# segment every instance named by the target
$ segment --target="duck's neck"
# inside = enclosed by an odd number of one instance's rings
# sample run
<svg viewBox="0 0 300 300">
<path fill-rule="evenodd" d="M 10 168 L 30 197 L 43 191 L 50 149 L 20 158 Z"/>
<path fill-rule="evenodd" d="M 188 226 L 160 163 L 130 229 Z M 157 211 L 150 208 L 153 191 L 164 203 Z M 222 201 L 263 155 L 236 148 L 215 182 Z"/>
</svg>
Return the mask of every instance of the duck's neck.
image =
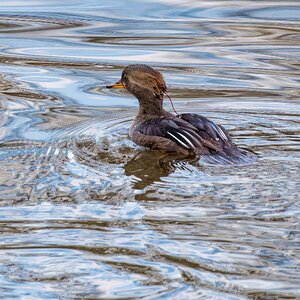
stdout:
<svg viewBox="0 0 300 300">
<path fill-rule="evenodd" d="M 135 95 L 139 102 L 139 107 L 138 116 L 150 119 L 151 118 L 155 118 L 165 116 L 170 114 L 164 110 L 163 105 L 163 95 L 158 96 L 153 93 L 149 91 L 142 91 L 144 92 L 137 94 L 139 95 Z"/>
<path fill-rule="evenodd" d="M 139 98 L 139 109 L 138 113 L 141 117 L 143 115 L 147 116 L 160 117 L 165 115 L 165 111 L 163 108 L 163 101 L 160 99 L 156 99 L 153 101 L 150 100 L 149 102 L 146 100 L 144 99 L 140 100 Z"/>
</svg>

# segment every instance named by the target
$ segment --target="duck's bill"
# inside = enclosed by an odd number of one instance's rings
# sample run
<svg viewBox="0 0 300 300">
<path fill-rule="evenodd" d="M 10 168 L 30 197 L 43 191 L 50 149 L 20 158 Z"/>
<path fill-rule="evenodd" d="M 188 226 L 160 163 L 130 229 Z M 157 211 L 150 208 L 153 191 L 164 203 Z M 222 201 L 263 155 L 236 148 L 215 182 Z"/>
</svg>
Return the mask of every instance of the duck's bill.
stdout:
<svg viewBox="0 0 300 300">
<path fill-rule="evenodd" d="M 116 88 L 120 89 L 125 88 L 123 84 L 121 84 L 123 83 L 119 81 L 119 82 L 114 83 L 116 84 L 106 86 L 106 88 L 112 89 L 110 88 Z"/>
</svg>

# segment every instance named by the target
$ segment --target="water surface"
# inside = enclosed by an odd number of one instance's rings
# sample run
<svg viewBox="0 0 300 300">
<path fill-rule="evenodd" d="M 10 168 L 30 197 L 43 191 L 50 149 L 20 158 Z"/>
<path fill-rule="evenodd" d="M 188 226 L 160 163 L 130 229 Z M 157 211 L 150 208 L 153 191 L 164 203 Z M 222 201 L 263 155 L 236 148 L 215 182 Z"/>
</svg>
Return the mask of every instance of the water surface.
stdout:
<svg viewBox="0 0 300 300">
<path fill-rule="evenodd" d="M 1 163 L 0 186 L 0 294 L 3 299 L 276 299 L 300 299 L 299 245 L 300 141 L 300 10 L 299 1 L 191 1 L 187 0 L 127 1 L 64 1 L 50 0 L 10 1 L 0 2 L 0 159 Z M 259 159 L 250 165 L 232 166 L 209 165 L 192 160 L 180 161 L 173 158 L 163 158 L 158 154 L 134 145 L 128 137 L 128 130 L 137 108 L 137 101 L 125 91 L 107 90 L 104 86 L 118 80 L 123 68 L 130 63 L 146 63 L 159 69 L 164 75 L 178 112 L 195 112 L 210 118 L 226 128 L 240 147 L 256 152 Z"/>
</svg>

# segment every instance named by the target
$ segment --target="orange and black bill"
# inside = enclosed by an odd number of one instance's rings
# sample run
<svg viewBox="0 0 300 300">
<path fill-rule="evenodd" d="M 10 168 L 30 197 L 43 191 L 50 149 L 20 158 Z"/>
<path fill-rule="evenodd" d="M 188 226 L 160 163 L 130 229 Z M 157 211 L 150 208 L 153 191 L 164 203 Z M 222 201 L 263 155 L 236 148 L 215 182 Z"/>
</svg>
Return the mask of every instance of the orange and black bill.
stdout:
<svg viewBox="0 0 300 300">
<path fill-rule="evenodd" d="M 119 81 L 114 84 L 106 86 L 106 88 L 119 88 L 117 89 L 125 88 L 122 82 L 120 81 Z"/>
</svg>

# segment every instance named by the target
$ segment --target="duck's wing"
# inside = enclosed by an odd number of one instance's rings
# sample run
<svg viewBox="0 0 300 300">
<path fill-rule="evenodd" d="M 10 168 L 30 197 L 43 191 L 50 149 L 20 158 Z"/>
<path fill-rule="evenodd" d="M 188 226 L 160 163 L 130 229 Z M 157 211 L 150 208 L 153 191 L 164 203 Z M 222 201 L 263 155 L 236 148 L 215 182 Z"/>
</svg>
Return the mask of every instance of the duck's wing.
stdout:
<svg viewBox="0 0 300 300">
<path fill-rule="evenodd" d="M 202 158 L 207 162 L 212 163 L 247 163 L 251 162 L 255 160 L 255 155 L 251 152 L 240 149 L 234 144 L 228 132 L 223 127 L 204 117 L 196 114 L 183 114 L 176 116 L 179 118 L 187 122 L 196 128 L 197 128 L 197 134 L 204 142 L 204 146 L 209 149 L 209 155 L 206 153 L 200 150 L 199 154 L 202 154 Z"/>
<path fill-rule="evenodd" d="M 223 126 L 219 125 L 208 119 L 200 115 L 196 114 L 186 113 L 188 114 L 181 114 L 177 117 L 187 122 L 197 128 L 198 133 L 202 138 L 210 140 L 219 141 L 226 144 L 230 144 L 233 142 L 232 141 L 228 133 L 224 128 Z"/>
<path fill-rule="evenodd" d="M 212 131 L 212 133 L 206 132 L 201 135 L 197 126 L 188 121 L 183 118 L 173 116 L 175 117 L 167 117 L 154 119 L 146 121 L 137 126 L 135 130 L 136 136 L 139 140 L 134 141 L 141 145 L 141 140 L 145 146 L 149 146 L 150 141 L 152 141 L 154 137 L 160 137 L 168 140 L 173 142 L 178 146 L 186 150 L 194 152 L 196 154 L 210 153 L 210 151 L 218 151 L 222 149 L 222 144 L 221 140 L 217 137 L 217 133 L 213 131 L 213 127 L 207 127 L 202 126 L 205 132 L 205 127 Z M 148 139 L 149 144 L 146 144 Z M 162 140 L 159 141 L 162 143 Z"/>
<path fill-rule="evenodd" d="M 144 122 L 135 127 L 134 131 L 131 137 L 136 144 L 137 144 L 155 149 L 160 149 L 169 152 L 187 153 L 191 150 L 193 146 L 185 137 L 181 135 L 178 124 L 174 121 L 172 117 L 166 117 L 149 120 Z M 195 128 L 187 122 L 179 119 L 180 123 L 185 122 L 188 127 Z"/>
<path fill-rule="evenodd" d="M 135 132 L 132 138 L 138 144 L 156 149 L 160 149 L 172 152 L 185 153 L 193 153 L 210 163 L 231 163 L 248 162 L 251 155 L 247 152 L 239 149 L 232 141 L 226 130 L 221 126 L 211 121 L 206 118 L 196 114 L 182 114 L 175 117 L 167 117 L 154 119 L 146 121 L 140 124 L 135 128 Z"/>
</svg>

